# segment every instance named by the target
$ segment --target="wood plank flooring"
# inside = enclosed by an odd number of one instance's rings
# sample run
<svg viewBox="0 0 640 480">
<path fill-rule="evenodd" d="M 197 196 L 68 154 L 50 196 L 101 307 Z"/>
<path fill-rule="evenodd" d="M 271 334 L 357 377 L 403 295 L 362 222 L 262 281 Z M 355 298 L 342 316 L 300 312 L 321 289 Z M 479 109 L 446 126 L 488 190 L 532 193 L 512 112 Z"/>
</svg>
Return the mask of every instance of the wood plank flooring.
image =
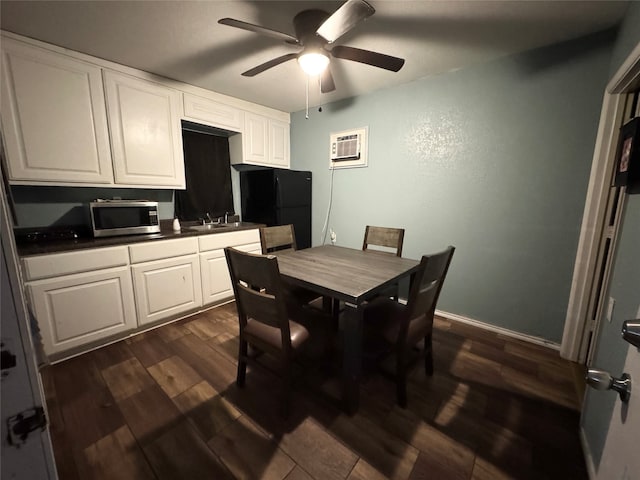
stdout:
<svg viewBox="0 0 640 480">
<path fill-rule="evenodd" d="M 373 369 L 366 369 L 361 392 L 361 406 L 356 416 L 346 416 L 339 407 L 340 380 L 325 368 L 307 368 L 295 387 L 292 415 L 284 422 L 278 414 L 279 378 L 260 369 L 249 369 L 245 389 L 235 387 L 238 320 L 232 303 L 43 369 L 43 376 L 59 479 L 223 479 L 227 478 L 288 480 L 363 479 L 588 479 L 578 434 L 581 393 L 576 386 L 576 366 L 559 358 L 557 352 L 459 323 L 436 318 L 434 336 L 435 376 L 427 378 L 418 361 L 410 376 L 408 409 L 397 408 L 393 382 Z"/>
</svg>

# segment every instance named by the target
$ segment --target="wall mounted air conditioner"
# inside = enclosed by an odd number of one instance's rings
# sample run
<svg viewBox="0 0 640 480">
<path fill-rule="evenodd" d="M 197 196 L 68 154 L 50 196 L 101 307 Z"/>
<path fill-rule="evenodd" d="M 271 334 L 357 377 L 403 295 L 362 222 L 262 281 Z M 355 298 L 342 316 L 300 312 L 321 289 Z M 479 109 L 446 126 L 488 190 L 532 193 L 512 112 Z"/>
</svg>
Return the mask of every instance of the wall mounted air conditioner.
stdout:
<svg viewBox="0 0 640 480">
<path fill-rule="evenodd" d="M 367 139 L 368 127 L 361 127 L 363 128 L 354 129 L 330 134 L 330 169 L 340 168 L 367 167 Z"/>
</svg>

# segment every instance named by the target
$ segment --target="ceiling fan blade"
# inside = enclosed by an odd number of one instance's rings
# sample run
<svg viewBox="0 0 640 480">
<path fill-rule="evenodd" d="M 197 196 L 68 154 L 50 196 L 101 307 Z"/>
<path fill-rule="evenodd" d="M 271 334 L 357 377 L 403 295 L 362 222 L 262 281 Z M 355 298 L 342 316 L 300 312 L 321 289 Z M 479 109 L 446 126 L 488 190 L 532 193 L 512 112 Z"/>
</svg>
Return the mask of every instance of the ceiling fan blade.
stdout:
<svg viewBox="0 0 640 480">
<path fill-rule="evenodd" d="M 329 65 L 325 69 L 320 79 L 321 93 L 328 93 L 334 91 L 336 87 L 334 81 Z"/>
<path fill-rule="evenodd" d="M 401 69 L 405 61 L 404 59 L 375 52 L 346 46 L 335 46 L 331 51 L 331 53 L 334 57 L 353 61 L 370 65 L 392 71 L 397 72 Z"/>
<path fill-rule="evenodd" d="M 349 0 L 344 4 L 327 19 L 321 25 L 316 32 L 330 43 L 334 42 L 344 34 L 353 28 L 361 21 L 375 13 L 375 9 L 364 0 Z"/>
<path fill-rule="evenodd" d="M 298 57 L 298 53 L 289 53 L 271 60 L 255 67 L 242 73 L 243 76 L 252 77 L 266 70 L 285 62 Z"/>
<path fill-rule="evenodd" d="M 291 44 L 299 44 L 299 41 L 294 36 L 278 31 L 267 28 L 261 26 L 238 20 L 230 18 L 223 18 L 218 21 L 218 23 L 242 29 L 284 41 Z"/>
</svg>

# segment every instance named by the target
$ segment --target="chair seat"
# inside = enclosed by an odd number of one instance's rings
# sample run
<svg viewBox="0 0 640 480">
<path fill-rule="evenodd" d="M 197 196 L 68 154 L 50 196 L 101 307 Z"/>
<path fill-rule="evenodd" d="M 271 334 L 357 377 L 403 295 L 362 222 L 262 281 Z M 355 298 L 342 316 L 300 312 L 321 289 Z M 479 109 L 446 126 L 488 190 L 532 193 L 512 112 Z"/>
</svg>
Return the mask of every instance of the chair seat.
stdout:
<svg viewBox="0 0 640 480">
<path fill-rule="evenodd" d="M 244 329 L 244 335 L 248 337 L 252 337 L 278 350 L 282 350 L 282 342 L 281 331 L 279 328 L 270 326 L 252 319 L 248 319 L 247 324 Z M 309 336 L 309 331 L 303 326 L 295 322 L 290 320 L 289 325 L 292 349 L 296 350 L 306 341 Z"/>
<path fill-rule="evenodd" d="M 407 306 L 388 298 L 384 297 L 377 297 L 366 306 L 364 314 L 364 320 L 367 329 L 382 337 L 389 343 L 393 344 L 397 341 L 402 323 L 401 320 L 402 316 L 406 314 Z M 430 322 L 425 314 L 411 320 L 408 325 L 407 344 L 414 344 L 421 340 L 427 330 Z"/>
</svg>

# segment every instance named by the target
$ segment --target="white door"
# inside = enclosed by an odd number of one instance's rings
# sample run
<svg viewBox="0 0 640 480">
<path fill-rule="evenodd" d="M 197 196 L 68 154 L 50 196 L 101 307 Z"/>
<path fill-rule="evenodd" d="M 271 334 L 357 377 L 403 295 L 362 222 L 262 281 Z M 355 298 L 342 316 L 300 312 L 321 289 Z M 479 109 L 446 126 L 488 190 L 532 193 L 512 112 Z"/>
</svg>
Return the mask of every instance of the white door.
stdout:
<svg viewBox="0 0 640 480">
<path fill-rule="evenodd" d="M 25 417 L 37 411 L 37 407 L 42 407 L 46 417 L 46 408 L 27 316 L 25 303 L 18 275 L 17 255 L 11 234 L 12 228 L 7 212 L 3 182 L 0 182 L 2 208 L 1 212 L 2 252 L 0 256 L 1 272 L 1 283 L 0 287 L 1 301 L 0 331 L 2 356 L 2 376 L 0 380 L 0 421 L 1 463 L 0 478 L 22 480 L 57 478 L 49 431 L 47 427 L 38 428 L 23 439 L 13 433 L 9 442 L 10 432 L 16 424 L 17 416 L 22 412 L 26 412 Z"/>
<path fill-rule="evenodd" d="M 627 406 L 617 400 L 613 411 L 602 458 L 597 473 L 597 480 L 617 479 L 622 480 L 636 480 L 640 478 L 640 457 L 638 449 L 638 441 L 640 437 L 640 393 L 638 389 L 640 385 L 640 352 L 635 347 L 629 347 L 624 368 L 624 372 L 628 373 L 635 382 L 632 386 L 631 398 Z M 637 315 L 640 317 L 640 310 Z"/>
<path fill-rule="evenodd" d="M 640 352 L 622 339 L 621 332 L 624 321 L 640 318 L 640 256 L 637 251 L 640 241 L 640 196 L 628 195 L 624 210 L 622 227 L 617 246 L 607 294 L 615 299 L 615 306 L 610 315 L 611 320 L 602 320 L 593 367 L 607 371 L 613 376 L 619 378 L 626 372 L 631 378 L 631 395 L 627 403 L 623 403 L 615 391 L 604 391 L 588 390 L 582 415 L 582 424 L 588 462 L 589 458 L 595 479 L 640 480 L 640 458 L 638 447 L 640 436 Z"/>
</svg>

